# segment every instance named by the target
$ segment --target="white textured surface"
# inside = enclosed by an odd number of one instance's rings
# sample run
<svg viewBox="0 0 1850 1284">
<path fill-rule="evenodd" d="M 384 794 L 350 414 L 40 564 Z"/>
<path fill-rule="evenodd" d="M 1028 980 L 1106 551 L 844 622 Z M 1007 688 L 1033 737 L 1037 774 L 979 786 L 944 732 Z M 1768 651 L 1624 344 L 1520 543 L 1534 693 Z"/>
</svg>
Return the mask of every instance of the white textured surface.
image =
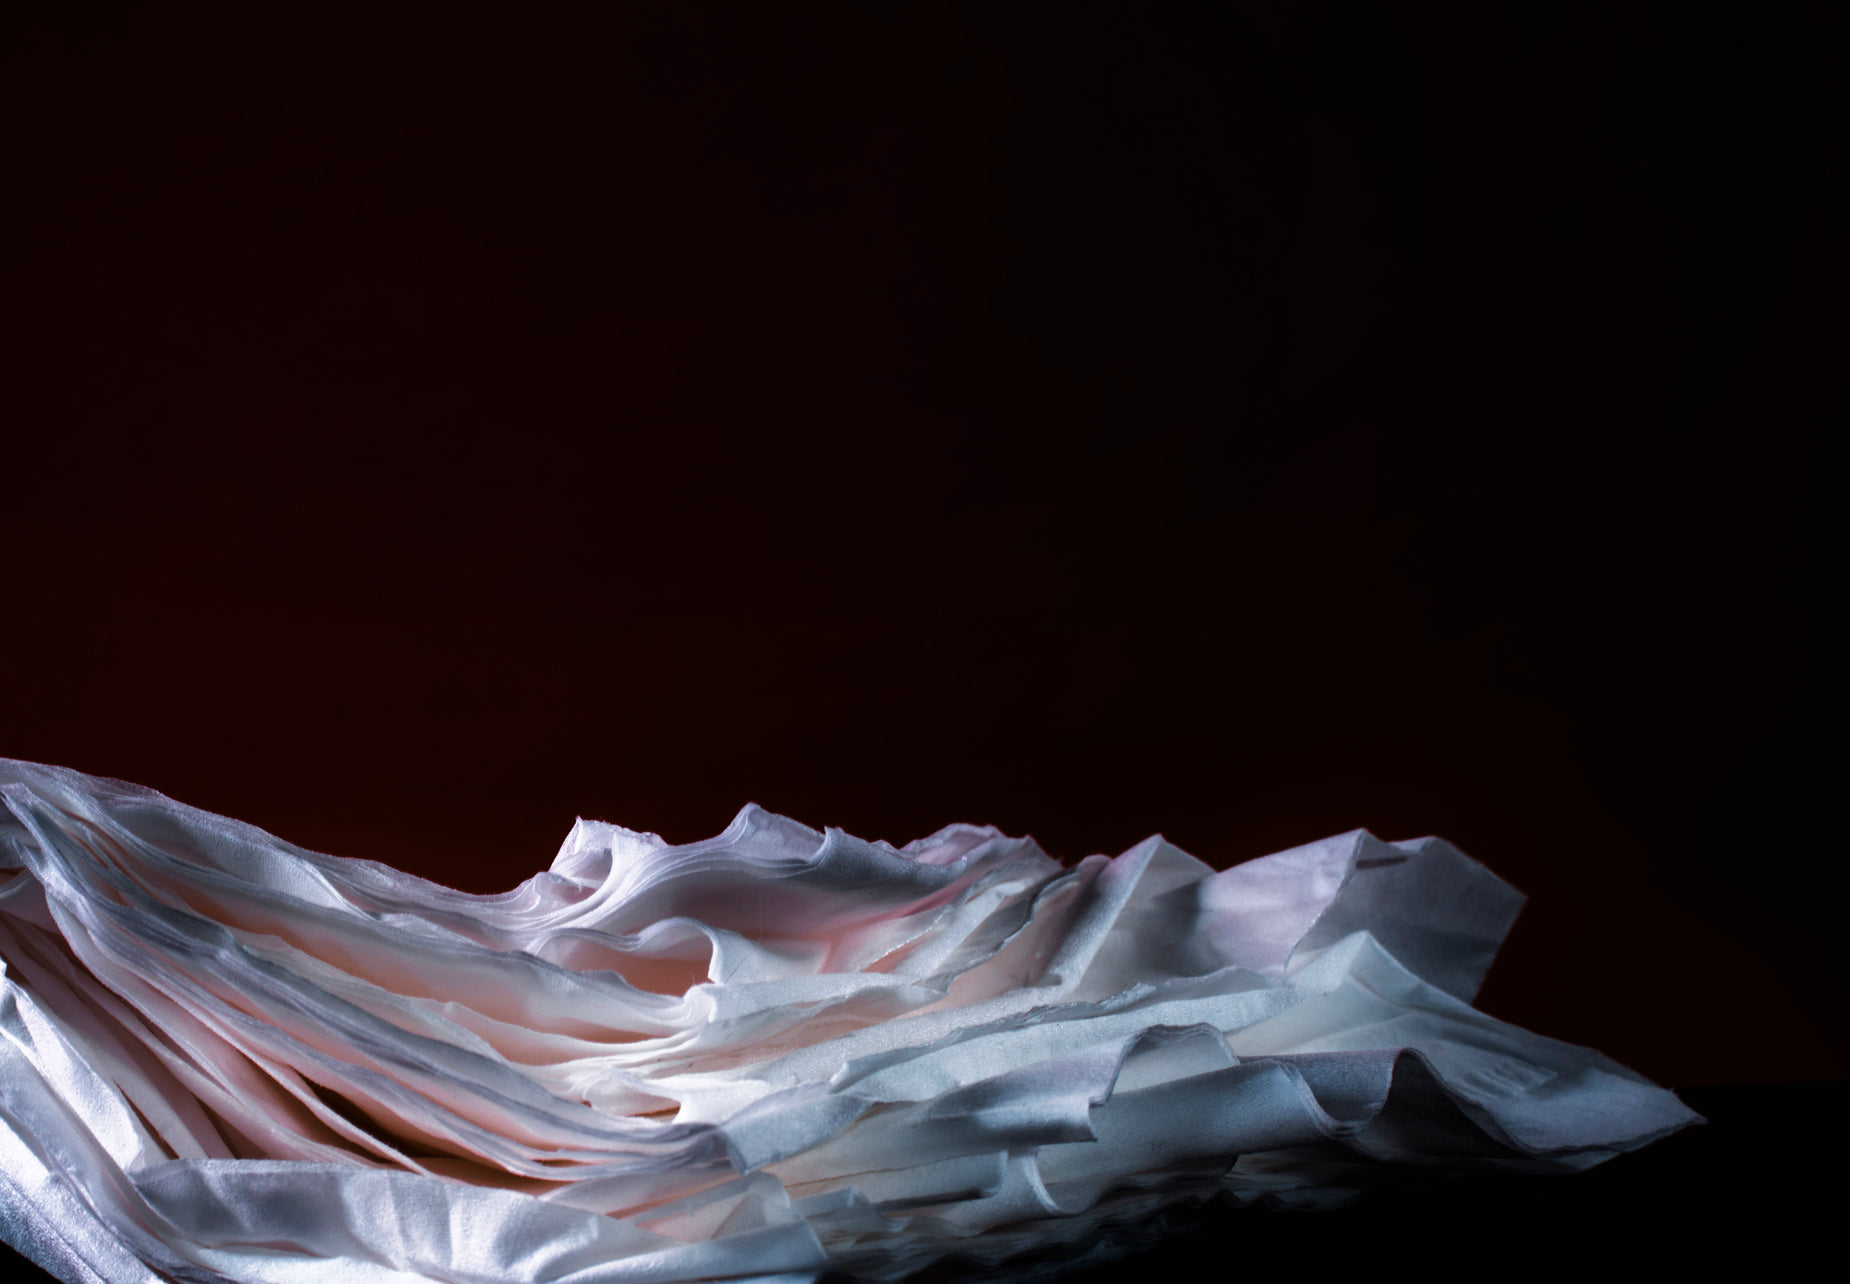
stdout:
<svg viewBox="0 0 1850 1284">
<path fill-rule="evenodd" d="M 499 896 L 470 896 L 376 864 L 314 854 L 140 787 L 0 759 L 0 1235 L 67 1281 L 671 1281 L 737 1277 L 808 1278 L 828 1265 L 895 1277 L 953 1251 L 990 1262 L 1217 1189 L 1302 1202 L 1341 1197 L 1342 1159 L 1581 1168 L 1696 1120 L 1675 1097 L 1604 1057 L 1496 1022 L 1469 1005 L 1522 897 L 1442 840 L 1389 844 L 1357 831 L 1217 873 L 1159 838 L 1064 868 L 1029 841 L 962 824 L 896 850 L 747 807 L 719 837 L 679 847 L 602 822 L 578 821 L 550 870 Z"/>
</svg>

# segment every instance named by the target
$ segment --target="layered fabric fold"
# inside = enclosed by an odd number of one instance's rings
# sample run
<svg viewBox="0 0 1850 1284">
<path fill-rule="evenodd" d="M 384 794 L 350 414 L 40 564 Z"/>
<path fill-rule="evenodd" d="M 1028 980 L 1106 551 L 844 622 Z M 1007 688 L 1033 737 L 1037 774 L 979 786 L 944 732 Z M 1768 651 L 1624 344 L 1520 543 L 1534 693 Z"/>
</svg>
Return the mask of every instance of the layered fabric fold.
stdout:
<svg viewBox="0 0 1850 1284">
<path fill-rule="evenodd" d="M 1340 1203 L 1380 1165 L 1571 1172 L 1701 1121 L 1672 1094 L 1602 1055 L 1493 1020 L 1471 1004 L 1523 896 L 1441 839 L 1386 843 L 1360 830 L 1218 871 L 1159 838 L 1064 866 L 1027 839 L 961 823 L 897 849 L 746 806 L 721 835 L 683 846 L 601 821 L 578 820 L 549 868 L 502 895 L 469 895 L 376 863 L 318 854 L 132 784 L 0 759 L 0 1237 L 65 1281 L 449 1281 L 496 1284 L 901 1277 L 949 1255 L 990 1266 L 1217 1195 L 1311 1206 Z"/>
</svg>

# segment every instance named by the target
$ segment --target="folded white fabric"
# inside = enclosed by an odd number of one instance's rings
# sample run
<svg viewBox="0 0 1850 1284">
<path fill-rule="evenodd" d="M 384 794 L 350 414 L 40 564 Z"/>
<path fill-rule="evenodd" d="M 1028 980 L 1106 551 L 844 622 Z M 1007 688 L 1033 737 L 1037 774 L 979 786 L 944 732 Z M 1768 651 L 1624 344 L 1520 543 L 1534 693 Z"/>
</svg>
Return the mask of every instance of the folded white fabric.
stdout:
<svg viewBox="0 0 1850 1284">
<path fill-rule="evenodd" d="M 894 1279 L 952 1252 L 988 1264 L 1211 1194 L 1330 1203 L 1356 1168 L 1390 1162 L 1532 1169 L 1582 1168 L 1698 1121 L 1673 1095 L 1595 1052 L 1525 1033 L 1470 1006 L 1522 896 L 1442 840 L 1386 843 L 1357 831 L 1217 872 L 1159 838 L 1064 867 L 1027 839 L 960 824 L 898 849 L 746 807 L 720 836 L 680 847 L 603 822 L 579 820 L 549 870 L 500 895 L 468 895 L 371 862 L 320 855 L 143 788 L 58 768 L 0 759 L 0 1236 L 66 1281 L 663 1281 L 812 1277 L 829 1268 Z"/>
</svg>

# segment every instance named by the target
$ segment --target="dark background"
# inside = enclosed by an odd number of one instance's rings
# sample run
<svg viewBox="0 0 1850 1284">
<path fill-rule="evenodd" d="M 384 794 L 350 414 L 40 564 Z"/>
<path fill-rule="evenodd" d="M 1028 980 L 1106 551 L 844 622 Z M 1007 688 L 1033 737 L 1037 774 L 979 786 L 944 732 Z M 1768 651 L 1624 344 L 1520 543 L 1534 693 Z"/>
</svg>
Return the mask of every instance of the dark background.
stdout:
<svg viewBox="0 0 1850 1284">
<path fill-rule="evenodd" d="M 502 890 L 544 867 L 579 813 L 689 841 L 718 832 L 743 802 L 900 843 L 962 819 L 1030 833 L 1061 859 L 1119 850 L 1155 830 L 1219 867 L 1346 829 L 1448 837 L 1532 896 L 1480 1002 L 1492 1014 L 1608 1053 L 1671 1086 L 1842 1077 L 1846 1045 L 1836 877 L 1841 832 L 1824 689 L 1825 519 L 1838 499 L 1820 442 L 1843 413 L 1847 303 L 1840 117 L 1844 17 L 1834 6 L 1223 3 L 1186 5 L 620 5 L 604 17 L 333 21 L 311 10 L 209 22 L 10 12 L 0 48 L 0 421 L 6 621 L 0 632 L 0 753 L 130 779 L 318 849 L 382 860 L 473 891 Z"/>
</svg>

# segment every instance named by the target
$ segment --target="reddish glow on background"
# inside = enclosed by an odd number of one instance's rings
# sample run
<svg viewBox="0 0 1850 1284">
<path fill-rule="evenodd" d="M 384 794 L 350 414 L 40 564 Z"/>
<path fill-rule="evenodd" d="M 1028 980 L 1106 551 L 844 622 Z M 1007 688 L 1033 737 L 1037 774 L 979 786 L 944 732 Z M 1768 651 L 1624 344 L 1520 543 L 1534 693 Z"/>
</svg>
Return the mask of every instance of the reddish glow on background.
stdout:
<svg viewBox="0 0 1850 1284">
<path fill-rule="evenodd" d="M 1031 833 L 1068 861 L 1158 832 L 1218 866 L 1359 825 L 1390 838 L 1442 833 L 1532 895 L 1481 1000 L 1497 1016 L 1605 1051 L 1666 1084 L 1843 1073 L 1841 966 L 1828 960 L 1817 699 L 1814 429 L 1840 401 L 1842 254 L 1817 231 L 1842 225 L 1807 179 L 1832 147 L 1803 68 L 1767 63 L 1770 92 L 1718 104 L 1679 51 L 1609 33 L 1399 16 L 1314 32 L 1247 16 L 1204 34 L 1090 9 L 1056 30 L 925 6 L 912 17 L 656 17 L 606 29 L 315 32 L 39 27 L 8 41 L 0 87 L 17 193 L 4 212 L 6 678 L 0 752 L 132 779 L 319 849 L 382 860 L 483 892 L 541 869 L 580 812 L 687 841 L 716 832 L 743 802 L 899 843 L 960 819 Z M 1747 110 L 1758 127 L 1723 137 L 1702 116 Z M 1757 199 L 1711 200 L 1718 166 Z"/>
</svg>

